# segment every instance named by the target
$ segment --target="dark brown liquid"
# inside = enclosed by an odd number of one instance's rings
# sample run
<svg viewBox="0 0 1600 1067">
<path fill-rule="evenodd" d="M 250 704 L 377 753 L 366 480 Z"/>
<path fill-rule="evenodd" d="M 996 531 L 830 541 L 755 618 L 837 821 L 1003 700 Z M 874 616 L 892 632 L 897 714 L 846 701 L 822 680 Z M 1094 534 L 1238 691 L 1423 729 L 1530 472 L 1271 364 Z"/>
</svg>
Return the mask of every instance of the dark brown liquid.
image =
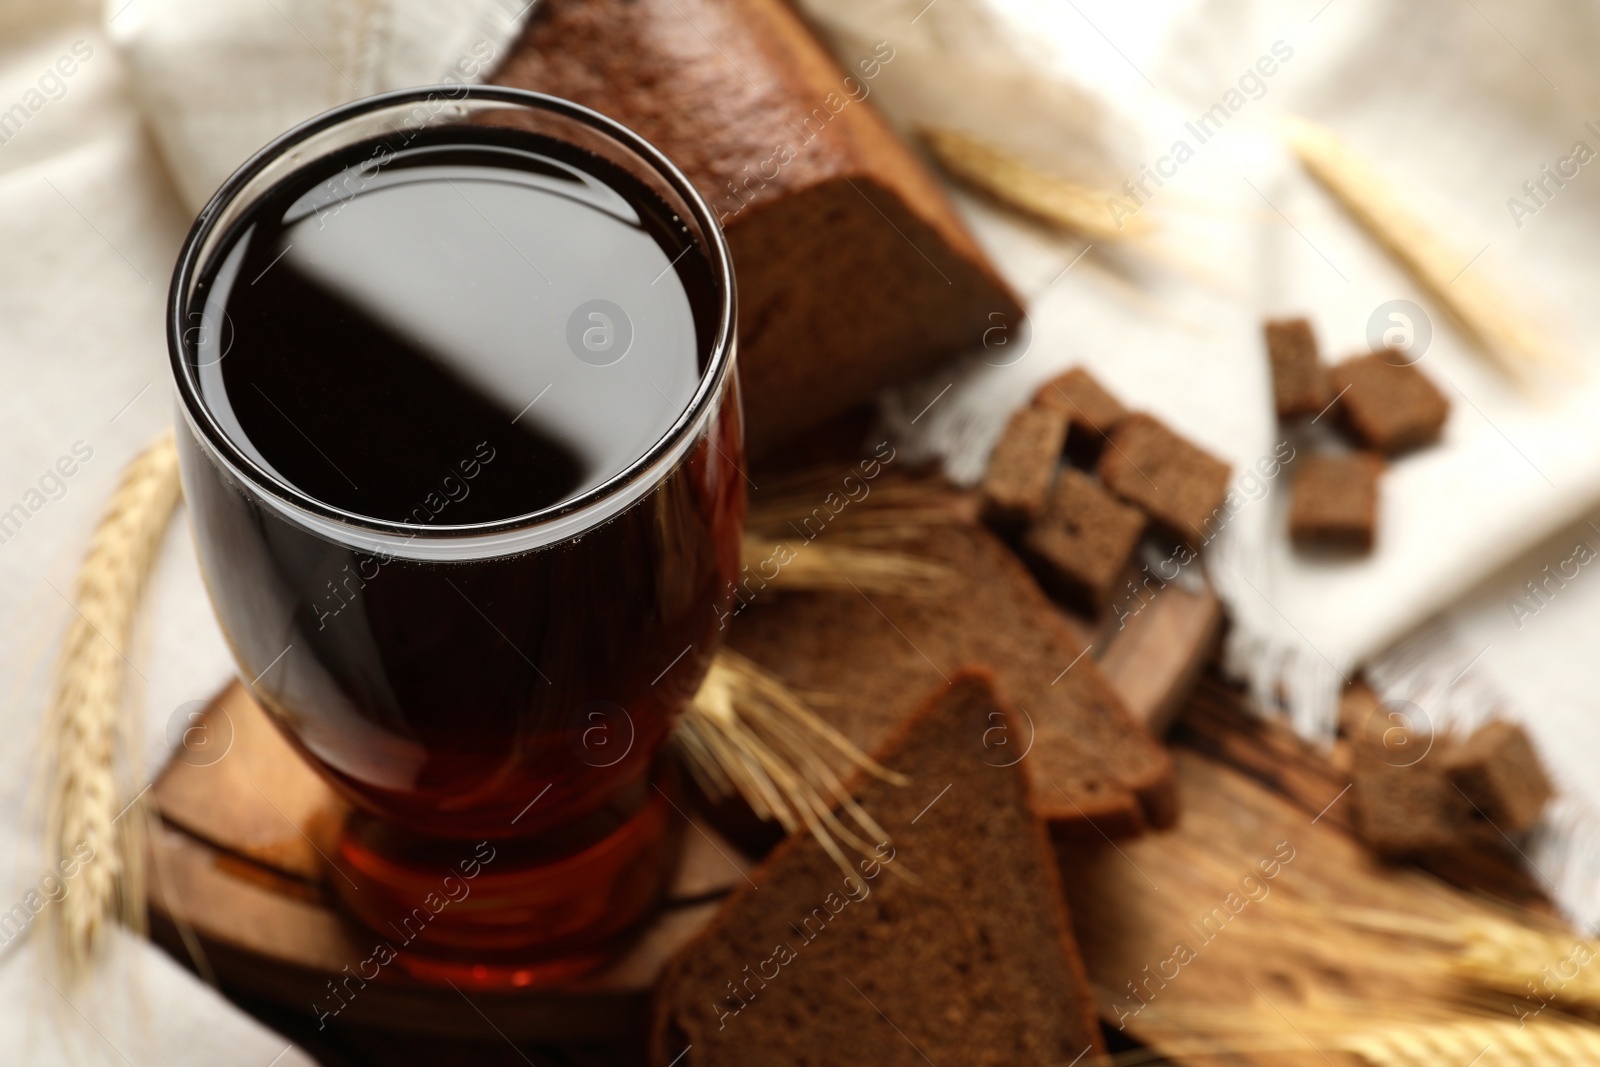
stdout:
<svg viewBox="0 0 1600 1067">
<path fill-rule="evenodd" d="M 416 138 L 375 169 L 373 144 L 294 176 L 251 210 L 219 243 L 192 301 L 189 361 L 205 402 L 234 444 L 262 468 L 320 502 L 362 516 L 435 528 L 504 520 L 568 503 L 628 468 L 657 444 L 688 407 L 708 363 L 717 308 L 708 261 L 664 203 L 632 177 L 581 152 L 515 131 L 456 131 L 448 143 Z M 247 677 L 290 735 L 359 806 L 410 831 L 450 839 L 534 837 L 527 847 L 552 854 L 597 838 L 637 809 L 673 717 L 708 668 L 738 556 L 744 502 L 738 405 L 732 393 L 682 462 L 639 502 L 580 536 L 516 555 L 449 563 L 410 559 L 406 550 L 363 552 L 283 518 L 182 436 L 186 486 L 211 597 Z"/>
<path fill-rule="evenodd" d="M 569 146 L 484 129 L 481 143 L 414 141 L 389 158 L 375 145 L 360 145 L 279 187 L 236 223 L 194 296 L 199 336 L 211 345 L 195 353 L 197 376 L 207 404 L 245 454 L 306 494 L 345 511 L 385 520 L 462 525 L 512 518 L 568 501 L 622 471 L 659 440 L 688 405 L 701 378 L 715 308 L 708 262 L 664 203 L 629 176 Z M 487 455 L 494 460 L 466 485 L 462 469 Z"/>
</svg>

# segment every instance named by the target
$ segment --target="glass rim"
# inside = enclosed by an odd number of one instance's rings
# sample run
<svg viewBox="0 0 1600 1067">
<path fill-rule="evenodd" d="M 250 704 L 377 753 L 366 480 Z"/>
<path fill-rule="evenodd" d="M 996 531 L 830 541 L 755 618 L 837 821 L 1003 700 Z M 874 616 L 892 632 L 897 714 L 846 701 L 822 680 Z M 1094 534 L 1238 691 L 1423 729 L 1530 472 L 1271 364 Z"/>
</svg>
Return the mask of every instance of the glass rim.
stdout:
<svg viewBox="0 0 1600 1067">
<path fill-rule="evenodd" d="M 550 94 L 501 86 L 460 84 L 425 86 L 372 95 L 334 107 L 285 131 L 255 152 L 220 185 L 197 216 L 180 249 L 168 295 L 166 334 L 172 371 L 185 417 L 214 459 L 222 461 L 232 474 L 272 501 L 322 520 L 311 525 L 337 524 L 359 538 L 447 540 L 476 539 L 486 535 L 517 534 L 559 524 L 622 493 L 682 451 L 714 413 L 735 363 L 736 295 L 731 255 L 715 214 L 685 174 L 659 149 L 624 125 L 592 109 Z M 232 439 L 203 400 L 185 349 L 189 293 L 203 264 L 201 253 L 224 210 L 236 201 L 254 179 L 295 147 L 344 123 L 375 111 L 442 97 L 451 102 L 486 101 L 544 111 L 579 122 L 611 139 L 649 166 L 681 198 L 701 231 L 718 294 L 718 317 L 706 365 L 691 400 L 660 439 L 626 467 L 589 490 L 564 502 L 520 515 L 475 524 L 429 525 L 381 519 L 332 506 L 255 463 Z M 563 530 L 554 540 L 577 535 L 594 524 Z"/>
</svg>

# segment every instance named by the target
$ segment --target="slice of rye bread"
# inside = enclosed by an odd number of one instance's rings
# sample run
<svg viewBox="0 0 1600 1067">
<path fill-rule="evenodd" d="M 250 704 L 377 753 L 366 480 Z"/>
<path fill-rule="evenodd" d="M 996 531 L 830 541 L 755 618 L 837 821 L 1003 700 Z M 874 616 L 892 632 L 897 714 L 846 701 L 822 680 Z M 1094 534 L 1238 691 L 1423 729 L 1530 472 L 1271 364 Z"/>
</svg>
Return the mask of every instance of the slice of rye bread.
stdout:
<svg viewBox="0 0 1600 1067">
<path fill-rule="evenodd" d="M 1093 998 L 1075 948 L 1050 845 L 1028 803 L 1027 781 L 988 739 L 1018 727 L 994 695 L 986 671 L 958 671 L 942 683 L 876 758 L 912 780 L 908 787 L 868 778 L 857 796 L 893 839 L 847 877 L 809 834 L 788 838 L 738 892 L 727 902 L 707 930 L 668 963 L 657 986 L 650 1051 L 653 1067 L 746 1067 L 753 1064 L 818 1065 L 868 1063 L 893 1067 L 924 1067 L 925 1063 L 1037 1067 L 1072 1063 L 1102 1049 Z"/>
<path fill-rule="evenodd" d="M 490 81 L 560 95 L 617 119 L 663 151 L 688 176 L 720 217 L 738 277 L 740 367 L 749 447 L 754 454 L 978 343 L 995 324 L 1021 322 L 1021 304 L 984 256 L 939 185 L 869 101 L 875 80 L 896 63 L 892 40 L 842 69 L 784 0 L 541 0 L 521 40 Z"/>
<path fill-rule="evenodd" d="M 979 663 L 992 667 L 1007 698 L 1018 708 L 1029 736 L 1014 740 L 1032 782 L 1035 809 L 1063 836 L 1125 835 L 1176 820 L 1176 797 L 1168 753 L 1132 717 L 1059 611 L 1004 542 L 975 522 L 954 522 L 925 528 L 874 546 L 943 563 L 951 573 L 948 583 L 921 596 L 825 591 L 759 592 L 731 623 L 729 644 L 811 699 L 814 710 L 864 751 L 872 752 L 901 727 L 927 685 L 947 679 L 962 664 Z"/>
</svg>

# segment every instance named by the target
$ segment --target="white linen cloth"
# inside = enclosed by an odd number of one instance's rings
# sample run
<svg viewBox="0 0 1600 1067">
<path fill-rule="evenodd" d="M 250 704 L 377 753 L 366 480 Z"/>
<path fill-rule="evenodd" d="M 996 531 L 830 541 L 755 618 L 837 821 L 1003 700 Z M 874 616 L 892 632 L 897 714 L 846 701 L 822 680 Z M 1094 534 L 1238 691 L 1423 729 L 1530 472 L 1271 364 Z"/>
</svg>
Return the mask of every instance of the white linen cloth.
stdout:
<svg viewBox="0 0 1600 1067">
<path fill-rule="evenodd" d="M 342 5 L 315 0 L 113 0 L 105 5 L 57 0 L 0 0 L 0 441 L 0 720 L 8 740 L 0 756 L 0 1063 L 285 1067 L 312 1061 L 237 1010 L 150 944 L 117 931 L 109 963 L 81 988 L 56 988 L 41 963 L 40 912 L 24 927 L 3 918 L 36 891 L 44 870 L 37 742 L 56 649 L 68 616 L 74 571 L 123 465 L 174 420 L 162 315 L 172 263 L 195 210 L 234 166 L 284 128 L 347 99 L 381 90 L 472 77 L 507 48 L 525 5 L 491 0 L 376 0 Z M 146 609 L 144 636 L 129 650 L 131 697 L 143 716 L 144 763 L 153 772 L 170 752 L 169 720 L 187 704 L 213 695 L 233 671 L 200 581 L 186 522 L 180 515 L 165 547 Z"/>
<path fill-rule="evenodd" d="M 1526 723 L 1564 792 L 1530 850 L 1530 862 L 1569 913 L 1587 926 L 1600 920 L 1600 780 L 1600 660 L 1588 646 L 1600 597 L 1600 568 L 1572 562 L 1579 540 L 1600 557 L 1600 522 L 1556 533 L 1600 504 L 1600 384 L 1593 373 L 1600 337 L 1599 172 L 1586 164 L 1600 153 L 1600 73 L 1590 55 L 1600 15 L 1591 5 L 1317 0 L 1288 4 L 1230 0 L 1130 5 L 1095 1 L 995 0 L 1011 18 L 1010 39 L 980 0 L 803 0 L 845 60 L 876 38 L 894 42 L 899 54 L 874 85 L 881 103 L 903 126 L 954 125 L 1118 197 L 1156 225 L 1159 253 L 1098 245 L 1080 262 L 1081 241 L 1046 252 L 983 206 L 966 205 L 997 262 L 1030 301 L 1033 344 L 1020 359 L 990 352 L 889 399 L 890 421 L 910 437 L 912 452 L 941 456 L 958 479 L 975 480 L 1006 418 L 1043 381 L 1067 365 L 1086 364 L 1132 406 L 1153 411 L 1234 464 L 1239 506 L 1204 563 L 1233 619 L 1226 661 L 1268 708 L 1282 706 L 1307 737 L 1331 735 L 1340 686 L 1366 664 L 1387 696 L 1414 701 L 1435 727 L 1478 720 L 1492 708 Z M 1327 426 L 1284 436 L 1271 416 L 1260 321 L 1268 316 L 1308 314 L 1330 360 L 1366 350 L 1373 313 L 1396 298 L 1421 306 L 1433 338 L 1418 364 L 1453 404 L 1442 443 L 1396 460 L 1384 476 L 1378 549 L 1365 559 L 1330 561 L 1294 552 L 1285 534 L 1289 473 L 1267 478 L 1261 458 L 1330 444 Z M 1440 309 L 1292 159 L 1279 136 L 1282 115 L 1299 115 L 1327 125 L 1392 181 L 1470 270 L 1490 274 L 1566 348 L 1573 366 L 1532 394 L 1515 388 Z"/>
</svg>

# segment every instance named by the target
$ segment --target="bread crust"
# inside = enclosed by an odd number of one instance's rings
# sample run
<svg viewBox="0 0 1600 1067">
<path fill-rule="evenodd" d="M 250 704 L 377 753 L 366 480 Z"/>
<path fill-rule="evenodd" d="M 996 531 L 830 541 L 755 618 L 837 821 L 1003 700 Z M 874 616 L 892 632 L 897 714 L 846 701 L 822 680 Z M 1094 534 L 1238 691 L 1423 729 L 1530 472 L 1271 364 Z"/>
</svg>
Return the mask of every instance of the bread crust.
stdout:
<svg viewBox="0 0 1600 1067">
<path fill-rule="evenodd" d="M 750 883 L 737 888 L 706 929 L 676 955 L 663 972 L 653 997 L 650 1028 L 650 1061 L 654 1067 L 668 1067 L 681 1053 L 683 1067 L 695 1067 L 698 1057 L 675 1041 L 676 982 L 698 980 L 686 974 L 701 954 L 714 951 L 730 939 L 730 930 L 747 919 L 745 908 L 761 904 L 760 888 L 775 884 L 775 877 L 790 866 L 791 856 L 804 849 L 820 855 L 821 849 L 807 834 L 794 834 L 780 843 L 751 875 Z M 1058 1009 L 1069 1022 L 1063 1024 L 1088 1046 L 1086 1052 L 1103 1052 L 1095 1005 L 1085 970 L 1073 939 L 1070 917 L 1049 836 L 1038 814 L 1029 809 L 1025 834 L 1043 893 L 1043 922 L 1053 927 L 1052 937 L 1059 950 L 1071 1002 Z M 982 701 L 991 709 L 984 722 L 992 722 L 997 715 L 1005 730 L 1017 727 L 1010 709 L 996 692 L 994 674 L 984 667 L 964 667 L 953 673 L 948 685 L 939 684 L 875 755 L 884 766 L 906 772 L 909 767 L 899 758 L 917 743 L 924 731 L 940 730 L 942 716 L 964 714 L 967 704 Z M 874 948 L 871 935 L 859 927 L 843 936 L 854 937 L 865 954 Z M 1057 1018 L 1034 1020 L 1037 1029 L 1064 1027 Z M 902 788 L 875 782 L 867 784 L 867 792 Z M 999 773 L 1019 774 L 1014 766 L 990 764 Z M 910 897 L 897 902 L 897 907 L 915 907 L 920 898 Z M 1003 969 L 1023 961 L 1003 961 L 989 965 Z M 1018 796 L 1027 797 L 1025 785 L 1019 783 Z M 906 974 L 905 981 L 916 982 L 917 974 Z M 844 999 L 855 995 L 841 986 Z M 750 1019 L 729 1025 L 754 1025 Z M 1009 918 L 1019 921 L 1032 917 L 1018 915 Z M 1026 885 L 1017 890 L 1028 897 Z"/>
<path fill-rule="evenodd" d="M 843 70 L 784 0 L 544 0 L 492 82 L 564 96 L 618 120 L 657 146 L 681 168 L 720 216 L 739 278 L 740 353 L 750 452 L 758 454 L 805 427 L 824 420 L 983 341 L 987 330 L 1020 326 L 1022 305 L 983 254 L 936 180 L 875 109 L 869 72 L 893 66 L 892 41 Z"/>
</svg>

